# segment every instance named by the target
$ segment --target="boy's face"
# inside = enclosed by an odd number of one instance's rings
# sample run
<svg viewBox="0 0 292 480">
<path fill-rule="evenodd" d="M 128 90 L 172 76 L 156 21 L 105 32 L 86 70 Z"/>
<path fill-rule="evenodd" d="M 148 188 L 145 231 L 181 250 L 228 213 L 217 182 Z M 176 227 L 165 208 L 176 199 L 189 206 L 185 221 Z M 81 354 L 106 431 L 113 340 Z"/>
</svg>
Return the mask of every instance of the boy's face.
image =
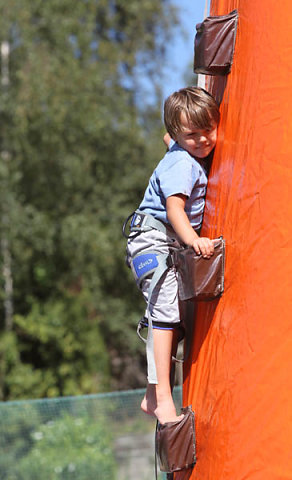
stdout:
<svg viewBox="0 0 292 480">
<path fill-rule="evenodd" d="M 176 138 L 175 139 L 180 146 L 184 149 L 192 156 L 198 158 L 206 158 L 216 145 L 217 137 L 217 125 L 215 124 L 211 130 L 200 130 L 193 126 L 187 119 L 184 113 L 181 113 L 181 120 L 182 130 L 176 134 Z"/>
</svg>

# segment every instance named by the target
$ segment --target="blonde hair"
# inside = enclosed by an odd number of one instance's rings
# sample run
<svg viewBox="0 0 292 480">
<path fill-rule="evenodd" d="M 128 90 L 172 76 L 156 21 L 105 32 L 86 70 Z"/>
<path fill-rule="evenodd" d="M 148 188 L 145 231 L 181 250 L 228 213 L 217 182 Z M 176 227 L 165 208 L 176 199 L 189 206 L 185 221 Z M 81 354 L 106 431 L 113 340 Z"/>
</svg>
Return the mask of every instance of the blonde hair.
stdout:
<svg viewBox="0 0 292 480">
<path fill-rule="evenodd" d="M 181 119 L 181 114 L 184 113 L 188 121 L 196 128 L 200 130 L 210 130 L 219 124 L 220 116 L 219 107 L 214 98 L 205 90 L 199 87 L 187 87 L 179 90 L 170 95 L 166 100 L 164 104 L 164 121 L 166 130 L 175 141 L 177 133 L 182 132 Z"/>
</svg>

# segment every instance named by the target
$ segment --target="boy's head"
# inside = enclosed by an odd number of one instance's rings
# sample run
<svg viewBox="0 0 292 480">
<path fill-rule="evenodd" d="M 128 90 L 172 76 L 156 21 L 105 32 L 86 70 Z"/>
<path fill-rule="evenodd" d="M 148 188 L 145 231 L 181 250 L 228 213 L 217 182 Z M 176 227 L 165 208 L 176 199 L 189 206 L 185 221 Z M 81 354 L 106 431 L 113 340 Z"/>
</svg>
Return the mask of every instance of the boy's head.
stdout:
<svg viewBox="0 0 292 480">
<path fill-rule="evenodd" d="M 217 138 L 217 128 L 220 118 L 220 114 L 218 105 L 213 97 L 203 89 L 198 87 L 187 87 L 175 92 L 166 99 L 164 106 L 164 120 L 165 126 L 171 137 L 178 142 L 181 147 L 188 151 L 191 155 L 199 158 L 203 158 L 207 156 L 215 146 Z"/>
</svg>

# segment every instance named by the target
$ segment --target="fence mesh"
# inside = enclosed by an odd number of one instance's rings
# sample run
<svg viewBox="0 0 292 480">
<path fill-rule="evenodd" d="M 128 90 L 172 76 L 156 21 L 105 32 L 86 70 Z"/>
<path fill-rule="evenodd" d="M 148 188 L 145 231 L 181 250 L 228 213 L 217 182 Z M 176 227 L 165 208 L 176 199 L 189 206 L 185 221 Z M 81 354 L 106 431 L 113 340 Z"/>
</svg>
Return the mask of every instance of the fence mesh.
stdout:
<svg viewBox="0 0 292 480">
<path fill-rule="evenodd" d="M 152 480 L 154 476 L 154 442 L 155 420 L 141 412 L 140 403 L 145 390 L 138 390 L 83 396 L 0 403 L 0 480 L 7 480 L 127 480 Z M 181 387 L 174 387 L 174 397 L 177 408 L 181 407 Z M 160 479 L 167 478 L 161 474 Z"/>
</svg>

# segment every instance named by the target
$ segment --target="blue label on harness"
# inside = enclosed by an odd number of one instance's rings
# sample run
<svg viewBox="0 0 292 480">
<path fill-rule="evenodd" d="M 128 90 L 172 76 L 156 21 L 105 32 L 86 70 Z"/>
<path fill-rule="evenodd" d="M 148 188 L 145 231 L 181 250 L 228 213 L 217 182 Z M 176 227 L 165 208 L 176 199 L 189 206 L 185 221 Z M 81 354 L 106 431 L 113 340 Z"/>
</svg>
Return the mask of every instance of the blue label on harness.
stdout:
<svg viewBox="0 0 292 480">
<path fill-rule="evenodd" d="M 142 254 L 137 257 L 133 259 L 133 264 L 137 277 L 139 278 L 145 275 L 150 271 L 157 267 L 158 265 L 156 254 L 152 253 L 144 253 L 146 254 Z"/>
</svg>

